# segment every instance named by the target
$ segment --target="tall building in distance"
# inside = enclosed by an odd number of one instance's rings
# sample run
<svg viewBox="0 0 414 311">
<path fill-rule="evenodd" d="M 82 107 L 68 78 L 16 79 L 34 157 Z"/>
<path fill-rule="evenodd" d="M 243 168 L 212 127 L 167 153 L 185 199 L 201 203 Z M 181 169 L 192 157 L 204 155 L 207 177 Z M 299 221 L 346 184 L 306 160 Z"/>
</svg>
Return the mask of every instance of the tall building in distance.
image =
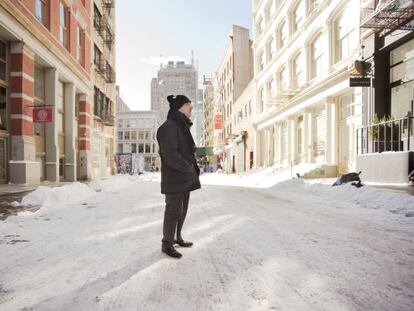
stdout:
<svg viewBox="0 0 414 311">
<path fill-rule="evenodd" d="M 191 131 L 194 138 L 195 143 L 197 147 L 202 147 L 204 146 L 203 137 L 204 115 L 203 98 L 203 90 L 198 88 L 197 93 L 197 99 L 193 104 L 192 118 L 193 124 Z"/>
<path fill-rule="evenodd" d="M 93 28 L 92 33 L 93 47 L 91 52 L 93 56 L 93 69 L 92 80 L 94 85 L 93 92 L 94 105 L 93 110 L 93 117 L 91 121 L 91 143 L 92 169 L 91 174 L 92 178 L 107 176 L 115 173 L 115 164 L 113 160 L 115 153 L 114 137 L 115 105 L 116 101 L 115 68 L 115 0 L 93 0 Z"/>
<path fill-rule="evenodd" d="M 215 120 L 214 115 L 215 111 L 214 106 L 214 90 L 211 77 L 210 79 L 204 76 L 203 81 L 203 102 L 204 120 L 203 135 L 204 133 L 203 142 L 203 146 L 213 148 L 214 146 L 214 142 Z"/>
<path fill-rule="evenodd" d="M 120 90 L 120 88 L 117 84 L 116 89 L 116 112 L 126 112 L 130 111 L 130 110 L 129 106 L 125 103 L 121 95 Z"/>
<path fill-rule="evenodd" d="M 169 104 L 167 100 L 167 96 L 173 94 L 173 95 L 182 94 L 186 96 L 190 99 L 197 110 L 198 102 L 198 73 L 194 65 L 194 60 L 191 64 L 187 64 L 183 61 L 176 62 L 170 61 L 166 65 L 162 65 L 157 74 L 157 77 L 152 79 L 151 84 L 151 110 L 159 112 L 159 120 L 163 121 L 166 119 L 169 108 Z"/>
</svg>

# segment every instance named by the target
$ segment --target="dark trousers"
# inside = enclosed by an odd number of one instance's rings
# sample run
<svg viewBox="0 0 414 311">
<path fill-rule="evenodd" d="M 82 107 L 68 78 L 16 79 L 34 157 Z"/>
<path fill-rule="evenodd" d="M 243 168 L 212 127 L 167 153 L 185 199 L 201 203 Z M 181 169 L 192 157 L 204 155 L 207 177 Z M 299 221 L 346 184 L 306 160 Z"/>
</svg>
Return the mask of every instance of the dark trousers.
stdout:
<svg viewBox="0 0 414 311">
<path fill-rule="evenodd" d="M 165 209 L 163 227 L 163 237 L 162 241 L 163 245 L 168 246 L 172 246 L 173 244 L 175 234 L 178 240 L 182 239 L 181 235 L 181 231 L 187 213 L 189 201 L 190 193 L 186 192 L 181 194 L 166 194 L 165 197 L 166 208 Z"/>
</svg>

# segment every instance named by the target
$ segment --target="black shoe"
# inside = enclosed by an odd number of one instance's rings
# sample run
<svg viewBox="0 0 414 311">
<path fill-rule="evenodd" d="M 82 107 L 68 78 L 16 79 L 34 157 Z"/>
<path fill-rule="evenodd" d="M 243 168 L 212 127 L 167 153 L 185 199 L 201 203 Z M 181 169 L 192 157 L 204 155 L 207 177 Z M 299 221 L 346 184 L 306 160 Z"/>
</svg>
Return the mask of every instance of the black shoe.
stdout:
<svg viewBox="0 0 414 311">
<path fill-rule="evenodd" d="M 181 258 L 182 256 L 182 254 L 176 251 L 174 247 L 172 246 L 168 246 L 170 247 L 162 247 L 162 252 L 171 257 L 176 258 Z"/>
<path fill-rule="evenodd" d="M 191 242 L 186 242 L 183 240 L 174 240 L 174 244 L 177 244 L 182 247 L 192 247 L 193 245 L 193 243 Z"/>
</svg>

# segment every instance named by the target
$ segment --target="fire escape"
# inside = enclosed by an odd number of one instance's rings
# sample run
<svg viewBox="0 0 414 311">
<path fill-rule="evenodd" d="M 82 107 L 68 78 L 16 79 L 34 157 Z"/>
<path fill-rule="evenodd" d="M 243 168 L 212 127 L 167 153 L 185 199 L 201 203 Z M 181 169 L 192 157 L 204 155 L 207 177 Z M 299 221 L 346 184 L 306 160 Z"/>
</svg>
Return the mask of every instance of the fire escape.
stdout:
<svg viewBox="0 0 414 311">
<path fill-rule="evenodd" d="M 103 45 L 103 50 L 95 67 L 95 69 L 99 76 L 104 87 L 105 94 L 100 94 L 99 98 L 100 104 L 102 107 L 98 116 L 104 125 L 112 126 L 114 123 L 114 104 L 107 100 L 106 94 L 112 94 L 116 80 L 116 73 L 110 64 L 107 59 L 110 57 L 112 49 L 114 48 L 114 33 L 109 22 L 111 11 L 115 6 L 115 0 L 102 0 L 102 16 L 96 17 L 95 27 L 99 35 L 101 36 Z"/>
<path fill-rule="evenodd" d="M 410 0 L 361 0 L 361 27 L 366 28 L 375 29 L 381 37 L 385 36 L 396 30 L 403 30 L 414 31 L 414 1 Z"/>
</svg>

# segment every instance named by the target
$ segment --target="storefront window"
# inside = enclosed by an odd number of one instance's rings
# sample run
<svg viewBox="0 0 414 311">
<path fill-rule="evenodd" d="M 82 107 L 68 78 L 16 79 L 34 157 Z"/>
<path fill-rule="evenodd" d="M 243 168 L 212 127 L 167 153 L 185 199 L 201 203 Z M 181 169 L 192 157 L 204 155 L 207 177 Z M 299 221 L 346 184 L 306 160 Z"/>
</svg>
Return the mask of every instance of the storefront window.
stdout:
<svg viewBox="0 0 414 311">
<path fill-rule="evenodd" d="M 414 39 L 389 52 L 390 54 L 390 72 L 391 94 L 391 116 L 394 118 L 404 118 L 411 110 L 411 101 L 413 100 L 414 80 Z"/>
</svg>

